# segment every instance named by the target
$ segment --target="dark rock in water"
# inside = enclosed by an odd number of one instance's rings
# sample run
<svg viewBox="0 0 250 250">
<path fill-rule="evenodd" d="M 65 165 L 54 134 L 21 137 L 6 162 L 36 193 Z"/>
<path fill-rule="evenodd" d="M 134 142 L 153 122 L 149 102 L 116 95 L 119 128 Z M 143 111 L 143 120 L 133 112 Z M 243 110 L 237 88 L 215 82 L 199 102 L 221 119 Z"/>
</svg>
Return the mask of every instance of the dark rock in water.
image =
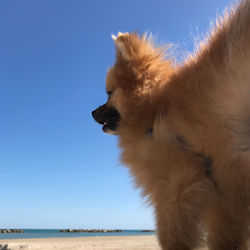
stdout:
<svg viewBox="0 0 250 250">
<path fill-rule="evenodd" d="M 24 233 L 24 231 L 23 230 L 15 229 L 0 229 L 0 233 Z M 0 249 L 1 250 L 1 247 Z"/>
<path fill-rule="evenodd" d="M 64 230 L 60 230 L 60 232 L 75 233 L 83 233 L 81 232 L 86 233 L 107 233 L 122 232 L 122 230 L 118 229 L 113 230 L 103 229 L 62 229 Z"/>
<path fill-rule="evenodd" d="M 155 230 L 141 230 L 141 232 L 155 232 Z"/>
</svg>

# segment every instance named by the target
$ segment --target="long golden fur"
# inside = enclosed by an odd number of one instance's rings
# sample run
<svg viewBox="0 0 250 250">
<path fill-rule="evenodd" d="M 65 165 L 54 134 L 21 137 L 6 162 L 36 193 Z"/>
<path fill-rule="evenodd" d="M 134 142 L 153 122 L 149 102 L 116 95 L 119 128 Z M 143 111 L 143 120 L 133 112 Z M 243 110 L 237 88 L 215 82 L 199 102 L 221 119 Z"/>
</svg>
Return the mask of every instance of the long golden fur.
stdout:
<svg viewBox="0 0 250 250">
<path fill-rule="evenodd" d="M 107 75 L 106 87 L 110 96 L 107 103 L 93 113 L 94 118 L 119 136 L 119 144 L 122 150 L 121 159 L 129 167 L 137 185 L 142 188 L 144 195 L 148 197 L 155 210 L 158 237 L 163 250 L 181 250 L 194 249 L 199 246 L 205 236 L 202 232 L 206 231 L 208 248 L 212 250 L 247 250 L 250 196 L 250 34 L 250 0 L 243 0 L 238 7 L 228 11 L 223 18 L 219 19 L 205 42 L 201 43 L 197 52 L 191 56 L 180 66 L 174 66 L 170 59 L 164 58 L 164 49 L 153 45 L 150 39 L 136 34 L 121 33 L 113 37 L 116 48 L 116 62 Z M 119 122 L 112 120 L 111 126 L 106 126 L 111 118 L 98 118 L 103 115 L 103 110 L 114 109 L 119 113 Z"/>
</svg>

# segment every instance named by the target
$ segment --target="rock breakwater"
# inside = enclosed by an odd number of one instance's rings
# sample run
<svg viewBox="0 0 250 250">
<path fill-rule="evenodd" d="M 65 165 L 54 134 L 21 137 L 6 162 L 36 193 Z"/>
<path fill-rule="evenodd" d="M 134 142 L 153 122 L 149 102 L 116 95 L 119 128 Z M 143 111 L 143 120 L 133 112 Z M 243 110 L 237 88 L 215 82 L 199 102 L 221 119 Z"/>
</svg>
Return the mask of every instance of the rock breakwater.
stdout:
<svg viewBox="0 0 250 250">
<path fill-rule="evenodd" d="M 86 233 L 113 233 L 115 232 L 118 233 L 123 231 L 119 229 L 112 230 L 106 229 L 63 229 L 61 230 L 60 231 L 60 232 L 75 233 L 83 233 L 81 232 Z"/>
<path fill-rule="evenodd" d="M 0 233 L 24 233 L 24 231 L 23 230 L 15 229 L 0 229 Z"/>
</svg>

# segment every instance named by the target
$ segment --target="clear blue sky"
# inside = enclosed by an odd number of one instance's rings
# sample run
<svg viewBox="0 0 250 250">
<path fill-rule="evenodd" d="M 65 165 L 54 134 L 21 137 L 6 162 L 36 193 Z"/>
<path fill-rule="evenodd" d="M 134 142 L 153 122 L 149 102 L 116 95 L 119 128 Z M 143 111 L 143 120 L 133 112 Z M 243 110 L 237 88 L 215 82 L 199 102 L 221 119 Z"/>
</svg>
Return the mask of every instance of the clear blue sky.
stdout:
<svg viewBox="0 0 250 250">
<path fill-rule="evenodd" d="M 106 100 L 105 87 L 105 75 L 108 67 L 112 65 L 114 58 L 114 47 L 110 34 L 120 31 L 148 31 L 156 35 L 159 43 L 173 43 L 183 50 L 193 51 L 194 35 L 207 33 L 211 20 L 226 7 L 232 0 L 211 0 L 207 1 L 193 0 L 158 0 L 130 0 L 126 1 L 116 0 L 99 1 L 71 0 L 0 0 L 0 171 L 1 185 L 0 228 L 128 228 L 154 228 L 153 211 L 146 206 L 138 191 L 134 190 L 132 181 L 126 168 L 119 164 L 119 154 L 116 137 L 102 133 L 101 127 L 92 120 L 91 111 Z"/>
</svg>

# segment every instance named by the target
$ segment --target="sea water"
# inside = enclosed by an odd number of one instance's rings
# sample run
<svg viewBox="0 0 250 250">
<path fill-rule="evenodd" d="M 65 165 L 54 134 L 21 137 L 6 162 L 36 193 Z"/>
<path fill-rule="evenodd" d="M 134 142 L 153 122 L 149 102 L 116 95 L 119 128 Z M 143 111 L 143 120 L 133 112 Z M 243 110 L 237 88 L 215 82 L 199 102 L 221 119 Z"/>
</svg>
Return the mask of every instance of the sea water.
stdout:
<svg viewBox="0 0 250 250">
<path fill-rule="evenodd" d="M 102 236 L 125 236 L 146 235 L 152 235 L 156 233 L 152 232 L 142 232 L 142 230 L 122 230 L 122 232 L 102 233 L 94 233 L 96 232 L 90 233 L 83 233 L 85 232 L 74 233 L 60 232 L 60 229 L 20 229 L 24 231 L 24 233 L 16 233 L 4 234 L 0 234 L 0 239 L 19 239 L 40 238 L 60 238 L 81 237 Z"/>
</svg>

